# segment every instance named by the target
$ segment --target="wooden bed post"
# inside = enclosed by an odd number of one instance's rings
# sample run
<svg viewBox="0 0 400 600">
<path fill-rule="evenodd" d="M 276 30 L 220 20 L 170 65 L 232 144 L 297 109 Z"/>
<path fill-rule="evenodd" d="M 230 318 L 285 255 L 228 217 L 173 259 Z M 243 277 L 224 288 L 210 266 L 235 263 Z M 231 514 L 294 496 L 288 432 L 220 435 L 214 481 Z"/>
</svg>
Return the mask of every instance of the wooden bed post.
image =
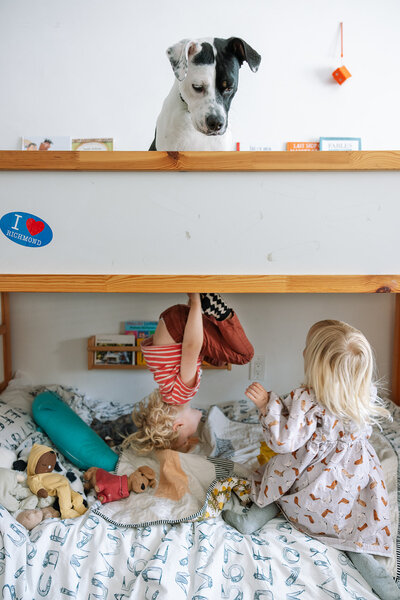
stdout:
<svg viewBox="0 0 400 600">
<path fill-rule="evenodd" d="M 0 392 L 4 390 L 7 386 L 12 377 L 11 356 L 11 345 L 10 326 L 9 303 L 9 294 L 6 292 L 1 292 L 1 314 L 0 333 L 3 340 L 3 369 L 4 379 L 0 383 Z"/>
<path fill-rule="evenodd" d="M 396 293 L 396 297 L 395 314 L 394 333 L 393 356 L 392 369 L 392 391 L 391 398 L 395 404 L 400 405 L 400 294 Z"/>
</svg>

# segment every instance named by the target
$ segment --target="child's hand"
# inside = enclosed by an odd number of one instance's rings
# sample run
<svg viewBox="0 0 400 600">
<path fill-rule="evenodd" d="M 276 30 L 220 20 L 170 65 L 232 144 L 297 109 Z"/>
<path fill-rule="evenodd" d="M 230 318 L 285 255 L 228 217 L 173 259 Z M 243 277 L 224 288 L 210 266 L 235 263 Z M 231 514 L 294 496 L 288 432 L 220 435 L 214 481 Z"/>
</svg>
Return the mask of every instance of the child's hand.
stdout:
<svg viewBox="0 0 400 600">
<path fill-rule="evenodd" d="M 257 382 L 254 382 L 247 388 L 245 394 L 256 406 L 262 414 L 265 414 L 265 408 L 268 402 L 269 398 L 269 394 L 261 384 Z"/>
</svg>

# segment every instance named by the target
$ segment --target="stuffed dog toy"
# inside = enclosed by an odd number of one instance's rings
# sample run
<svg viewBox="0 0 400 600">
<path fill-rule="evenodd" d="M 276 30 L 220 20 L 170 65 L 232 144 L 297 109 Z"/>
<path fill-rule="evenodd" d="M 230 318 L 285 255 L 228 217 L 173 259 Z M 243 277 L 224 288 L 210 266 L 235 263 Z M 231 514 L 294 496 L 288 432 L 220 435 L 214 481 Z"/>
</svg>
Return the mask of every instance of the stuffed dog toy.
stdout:
<svg viewBox="0 0 400 600">
<path fill-rule="evenodd" d="M 128 476 L 124 475 L 121 476 L 112 474 L 100 468 L 94 467 L 89 468 L 84 474 L 84 488 L 86 492 L 93 488 L 95 489 L 98 498 L 102 504 L 128 497 L 131 491 L 137 493 L 142 493 L 149 487 L 153 488 L 156 484 L 155 473 L 149 466 L 141 466 Z"/>
</svg>

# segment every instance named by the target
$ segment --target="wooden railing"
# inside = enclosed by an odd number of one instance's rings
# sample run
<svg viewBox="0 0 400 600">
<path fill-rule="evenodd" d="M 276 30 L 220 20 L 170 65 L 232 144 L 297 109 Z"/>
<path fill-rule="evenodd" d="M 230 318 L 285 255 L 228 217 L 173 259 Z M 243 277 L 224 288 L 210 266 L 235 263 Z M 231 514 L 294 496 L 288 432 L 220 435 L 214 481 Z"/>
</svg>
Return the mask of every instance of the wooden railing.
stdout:
<svg viewBox="0 0 400 600">
<path fill-rule="evenodd" d="M 87 171 L 203 171 L 211 172 L 244 171 L 375 171 L 400 170 L 400 151 L 310 152 L 160 152 L 126 151 L 109 152 L 81 151 L 50 151 L 46 152 L 0 151 L 0 170 Z"/>
</svg>

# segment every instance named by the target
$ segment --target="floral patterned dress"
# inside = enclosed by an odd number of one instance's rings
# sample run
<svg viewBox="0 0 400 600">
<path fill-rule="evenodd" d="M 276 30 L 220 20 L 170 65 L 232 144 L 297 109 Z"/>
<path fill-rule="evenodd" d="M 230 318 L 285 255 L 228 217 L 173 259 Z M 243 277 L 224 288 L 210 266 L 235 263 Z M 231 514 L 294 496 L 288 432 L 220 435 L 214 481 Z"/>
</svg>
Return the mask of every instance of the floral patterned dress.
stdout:
<svg viewBox="0 0 400 600">
<path fill-rule="evenodd" d="M 354 426 L 345 425 L 335 416 L 318 404 L 313 391 L 302 387 L 281 398 L 271 391 L 264 416 L 260 415 L 266 442 L 278 454 L 253 474 L 251 497 L 256 504 L 262 507 L 276 501 L 288 519 L 301 531 L 339 549 L 390 556 L 392 547 L 388 496 L 380 463 L 369 439 L 371 431 L 370 425 L 361 431 Z"/>
</svg>

